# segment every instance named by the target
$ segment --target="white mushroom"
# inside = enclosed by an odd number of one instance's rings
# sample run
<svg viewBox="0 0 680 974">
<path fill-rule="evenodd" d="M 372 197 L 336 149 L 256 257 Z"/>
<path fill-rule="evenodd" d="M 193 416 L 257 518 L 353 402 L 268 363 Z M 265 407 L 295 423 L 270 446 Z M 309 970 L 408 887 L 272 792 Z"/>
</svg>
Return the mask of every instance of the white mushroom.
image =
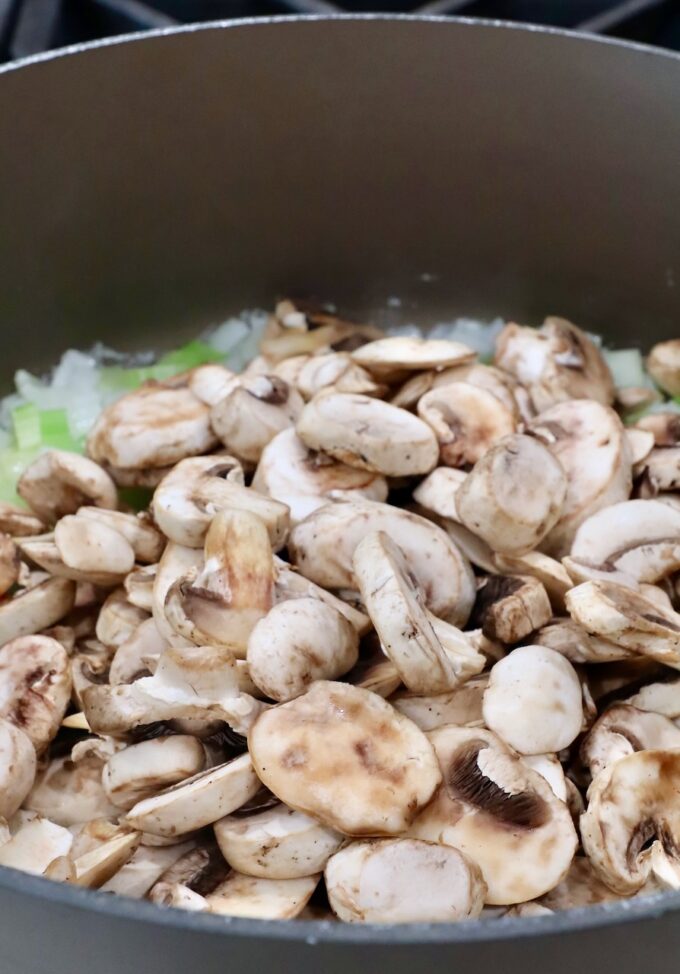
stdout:
<svg viewBox="0 0 680 974">
<path fill-rule="evenodd" d="M 153 609 L 153 589 L 158 568 L 157 564 L 156 565 L 136 566 L 125 578 L 123 584 L 128 602 L 150 613 Z"/>
<path fill-rule="evenodd" d="M 351 604 L 311 581 L 275 555 L 275 599 L 277 603 L 291 599 L 306 598 L 317 599 L 334 608 L 350 622 L 360 635 L 365 635 L 372 626 L 369 617 Z"/>
<path fill-rule="evenodd" d="M 135 561 L 135 554 L 132 547 L 122 534 L 103 523 L 98 523 L 90 518 L 68 515 L 59 520 L 55 528 L 54 539 L 58 551 L 66 566 L 74 569 L 79 573 L 92 574 L 93 576 L 110 575 L 114 580 L 119 576 L 121 581 L 132 568 Z"/>
<path fill-rule="evenodd" d="M 142 844 L 137 847 L 131 856 L 115 874 L 100 886 L 101 891 L 136 898 L 143 898 L 160 878 L 162 874 L 191 848 L 192 843 L 181 843 L 166 847 L 149 847 Z"/>
<path fill-rule="evenodd" d="M 13 587 L 19 578 L 20 568 L 20 560 L 19 551 L 13 540 L 7 535 L 0 533 L 0 598 Z"/>
<path fill-rule="evenodd" d="M 588 807 L 581 819 L 581 835 L 584 848 L 597 875 L 613 891 L 623 895 L 629 895 L 641 889 L 651 874 L 653 849 L 659 843 L 673 865 L 677 865 L 680 859 L 680 809 L 677 799 L 680 788 L 680 750 L 643 750 L 624 757 L 612 764 L 595 778 L 590 788 Z"/>
<path fill-rule="evenodd" d="M 25 636 L 12 640 L 0 648 L 0 715 L 24 731 L 39 754 L 44 750 L 57 732 L 70 698 L 71 680 L 69 661 L 65 650 L 56 640 L 41 636 Z"/>
<path fill-rule="evenodd" d="M 429 731 L 447 724 L 466 725 L 481 725 L 483 721 L 482 704 L 489 677 L 485 674 L 468 680 L 465 684 L 449 692 L 430 696 L 401 692 L 394 695 L 390 700 L 395 709 L 406 716 L 424 731 Z"/>
<path fill-rule="evenodd" d="M 73 835 L 69 830 L 33 813 L 19 813 L 22 819 L 8 841 L 0 846 L 0 865 L 39 875 L 43 874 L 54 860 L 67 855 L 73 843 Z"/>
<path fill-rule="evenodd" d="M 210 426 L 209 408 L 186 387 L 150 383 L 120 398 L 103 410 L 89 433 L 87 443 L 88 453 L 94 460 L 122 468 L 137 469 L 165 467 L 193 455 L 203 453 L 216 445 L 217 440 Z"/>
<path fill-rule="evenodd" d="M 364 394 L 373 396 L 380 395 L 385 391 L 385 386 L 376 382 L 368 371 L 353 360 L 351 355 L 346 352 L 318 352 L 312 355 L 298 357 L 295 369 L 295 377 L 291 380 L 306 401 L 323 390 L 332 387 L 336 392 Z M 282 368 L 292 361 L 288 359 L 280 363 L 276 370 L 284 379 L 288 378 Z"/>
<path fill-rule="evenodd" d="M 658 385 L 670 396 L 680 396 L 680 339 L 673 339 L 657 344 L 653 347 L 646 361 L 647 370 Z"/>
<path fill-rule="evenodd" d="M 160 836 L 182 835 L 210 825 L 242 806 L 256 794 L 260 786 L 249 755 L 245 754 L 226 763 L 201 772 L 192 777 L 134 805 L 124 819 L 131 827 Z"/>
<path fill-rule="evenodd" d="M 566 776 L 557 754 L 543 753 L 545 754 L 522 754 L 522 760 L 527 766 L 538 773 L 547 781 L 556 797 L 562 801 L 568 802 L 569 791 Z"/>
<path fill-rule="evenodd" d="M 497 442 L 515 431 L 515 418 L 512 411 L 490 391 L 467 383 L 461 382 L 433 389 L 420 398 L 417 409 L 419 416 L 432 427 L 439 443 L 441 463 L 447 466 L 458 467 L 475 463 Z"/>
<path fill-rule="evenodd" d="M 48 529 L 44 521 L 31 511 L 19 506 L 4 502 L 0 502 L 0 532 L 7 534 L 12 538 L 43 534 Z"/>
<path fill-rule="evenodd" d="M 187 378 L 189 388 L 193 394 L 205 404 L 212 407 L 229 393 L 239 382 L 239 376 L 222 365 L 212 363 L 203 365 L 191 370 Z"/>
<path fill-rule="evenodd" d="M 294 302 L 287 299 L 278 303 L 275 316 L 270 318 L 260 345 L 262 355 L 274 362 L 299 354 L 310 353 L 328 346 L 340 350 L 346 346 L 351 348 L 380 337 L 382 332 L 372 326 L 345 321 L 326 311 L 299 301 Z"/>
<path fill-rule="evenodd" d="M 213 429 L 229 453 L 248 464 L 256 464 L 264 448 L 276 434 L 293 426 L 300 414 L 304 405 L 301 395 L 280 377 L 273 375 L 259 375 L 252 377 L 241 377 L 238 383 L 211 408 L 210 419 Z"/>
<path fill-rule="evenodd" d="M 648 492 L 655 496 L 664 491 L 677 491 L 680 487 L 680 446 L 670 448 L 653 449 L 636 469 L 636 474 L 640 474 L 642 483 L 648 488 Z"/>
<path fill-rule="evenodd" d="M 24 807 L 40 814 L 61 826 L 70 827 L 97 819 L 118 816 L 118 809 L 109 801 L 102 785 L 102 770 L 107 758 L 107 750 L 111 753 L 114 748 L 88 747 L 79 751 L 75 747 L 70 756 L 54 758 L 38 776 L 32 789 L 26 799 Z"/>
<path fill-rule="evenodd" d="M 627 699 L 627 703 L 639 709 L 661 714 L 676 722 L 680 716 L 680 679 L 668 682 L 658 683 L 650 683 L 640 688 L 634 695 Z"/>
<path fill-rule="evenodd" d="M 437 619 L 425 608 L 421 592 L 410 574 L 402 550 L 383 532 L 376 532 L 366 536 L 356 548 L 353 559 L 354 571 L 366 609 L 377 631 L 384 651 L 394 664 L 407 688 L 414 693 L 434 694 L 452 690 L 484 668 L 485 660 L 456 627 Z"/>
<path fill-rule="evenodd" d="M 595 581 L 612 582 L 638 592 L 640 587 L 632 575 L 605 564 L 600 566 L 590 565 L 565 555 L 561 560 L 562 565 L 572 580 L 572 587 L 587 581 Z"/>
<path fill-rule="evenodd" d="M 430 744 L 420 730 L 377 695 L 345 684 L 317 681 L 303 696 L 260 715 L 249 734 L 250 753 L 259 778 L 279 798 L 291 807 L 311 815 L 329 827 L 350 835 L 389 835 L 404 831 L 431 797 L 441 779 Z"/>
<path fill-rule="evenodd" d="M 497 553 L 509 555 L 523 554 L 536 547 L 554 526 L 560 517 L 567 490 L 567 478 L 562 467 L 545 446 L 533 437 L 517 434 L 503 439 L 479 459 L 456 494 L 456 507 L 461 521 L 469 530 L 483 538 Z"/>
<path fill-rule="evenodd" d="M 168 592 L 174 583 L 194 570 L 198 571 L 202 569 L 204 565 L 203 551 L 196 548 L 187 547 L 171 542 L 169 542 L 163 554 L 154 577 L 152 595 L 152 608 L 153 618 L 159 634 L 164 640 L 172 645 L 187 645 L 188 640 L 178 635 L 168 621 L 165 612 L 165 602 Z"/>
<path fill-rule="evenodd" d="M 7 819 L 11 818 L 22 804 L 32 787 L 36 772 L 36 752 L 30 739 L 18 726 L 6 719 L 0 717 L 0 817 Z"/>
<path fill-rule="evenodd" d="M 110 476 L 96 463 L 85 457 L 59 450 L 47 450 L 27 467 L 17 483 L 17 491 L 39 517 L 48 522 L 54 522 L 65 515 L 74 513 L 84 504 L 93 504 L 98 507 L 115 509 L 118 500 L 116 487 Z"/>
<path fill-rule="evenodd" d="M 632 653 L 612 642 L 590 634 L 580 625 L 569 617 L 560 617 L 554 619 L 536 633 L 536 640 L 538 644 L 545 646 L 561 654 L 573 664 L 596 663 L 606 663 L 630 658 Z"/>
<path fill-rule="evenodd" d="M 322 453 L 309 450 L 293 429 L 287 429 L 276 435 L 263 450 L 252 483 L 254 489 L 289 506 L 292 523 L 296 523 L 318 508 L 328 502 L 328 495 L 337 490 L 353 492 L 372 500 L 386 501 L 388 489 L 386 479 L 379 474 L 349 466 Z"/>
<path fill-rule="evenodd" d="M 590 399 L 606 405 L 613 403 L 614 385 L 610 371 L 600 351 L 582 330 L 564 319 L 550 316 L 538 330 L 510 323 L 503 329 L 496 342 L 495 364 L 515 376 L 529 391 L 535 409 L 539 412 L 566 400 Z"/>
<path fill-rule="evenodd" d="M 362 395 L 327 392 L 319 395 L 305 406 L 297 424 L 297 434 L 309 449 L 323 452 L 340 461 L 354 467 L 394 477 L 425 474 L 437 465 L 438 449 L 435 435 L 426 423 L 406 411 L 377 399 Z"/>
<path fill-rule="evenodd" d="M 428 608 L 438 617 L 462 626 L 467 620 L 475 595 L 474 578 L 469 564 L 441 528 L 419 516 L 393 506 L 363 500 L 354 502 L 335 502 L 314 512 L 293 528 L 289 542 L 291 559 L 303 574 L 319 585 L 330 589 L 356 588 L 352 562 L 355 549 L 364 536 L 375 531 L 384 531 L 403 551 L 410 569 L 423 593 Z"/>
<path fill-rule="evenodd" d="M 215 514 L 225 510 L 243 510 L 260 517 L 266 526 L 275 551 L 284 543 L 289 523 L 289 512 L 287 506 L 243 485 L 243 470 L 231 457 L 208 456 L 190 458 L 179 463 L 163 479 L 154 493 L 152 508 L 155 521 L 167 537 L 177 544 L 194 548 L 203 546 L 207 531 Z"/>
<path fill-rule="evenodd" d="M 457 505 L 458 491 L 469 474 L 464 471 L 448 467 L 437 467 L 421 482 L 413 492 L 413 498 L 422 507 L 440 517 L 456 521 L 460 521 Z"/>
<path fill-rule="evenodd" d="M 12 596 L 0 602 L 0 646 L 18 637 L 36 633 L 57 623 L 72 609 L 75 597 L 75 583 L 65 578 L 49 578 L 32 587 L 21 589 Z"/>
<path fill-rule="evenodd" d="M 486 725 L 508 744 L 521 754 L 540 754 L 559 751 L 569 746 L 579 734 L 583 720 L 583 710 L 579 678 L 566 658 L 553 650 L 539 645 L 519 647 L 493 666 L 484 696 L 483 713 Z"/>
<path fill-rule="evenodd" d="M 225 881 L 206 897 L 209 912 L 227 916 L 237 916 L 271 920 L 293 919 L 303 910 L 317 885 L 319 877 L 315 876 L 292 879 L 278 879 L 254 878 L 233 871 Z"/>
<path fill-rule="evenodd" d="M 105 510 L 94 507 L 80 507 L 77 512 L 79 518 L 88 520 L 105 525 L 123 536 L 133 549 L 135 561 L 147 564 L 156 563 L 164 551 L 166 540 L 153 523 L 148 514 L 129 514 L 121 511 Z"/>
<path fill-rule="evenodd" d="M 391 380 L 400 373 L 437 368 L 443 368 L 471 361 L 476 357 L 475 350 L 457 341 L 407 337 L 386 337 L 363 345 L 351 353 L 354 361 L 366 368 L 374 375 Z"/>
<path fill-rule="evenodd" d="M 547 591 L 553 609 L 557 612 L 564 612 L 564 599 L 567 592 L 573 585 L 572 579 L 562 564 L 549 556 L 537 551 L 531 551 L 521 555 L 504 555 L 498 554 L 494 556 L 495 571 L 505 574 L 514 575 L 528 575 L 537 579 Z"/>
<path fill-rule="evenodd" d="M 455 848 L 416 839 L 403 838 L 356 842 L 338 852 L 329 860 L 325 872 L 326 887 L 332 908 L 341 919 L 347 922 L 389 923 L 434 922 L 455 922 L 480 916 L 486 894 L 486 886 L 478 866 Z"/>
<path fill-rule="evenodd" d="M 323 870 L 330 856 L 339 850 L 346 841 L 342 835 L 326 827 L 308 816 L 280 804 L 252 813 L 237 812 L 215 823 L 214 830 L 218 844 L 226 860 L 232 868 L 245 875 L 273 879 L 293 879 L 318 874 Z"/>
<path fill-rule="evenodd" d="M 97 638 L 105 645 L 113 649 L 117 648 L 131 638 L 143 622 L 148 619 L 148 613 L 128 602 L 124 589 L 120 588 L 110 594 L 103 604 L 97 618 L 96 629 Z"/>
<path fill-rule="evenodd" d="M 620 419 L 613 410 L 596 402 L 587 400 L 573 400 L 555 405 L 538 416 L 528 425 L 528 432 L 542 441 L 563 467 L 568 480 L 567 493 L 559 520 L 540 545 L 546 553 L 558 557 L 568 553 L 577 530 L 583 521 L 602 508 L 628 499 L 632 484 L 632 461 L 629 447 Z"/>
<path fill-rule="evenodd" d="M 667 750 L 680 748 L 680 729 L 669 718 L 657 713 L 645 711 L 625 703 L 617 703 L 606 709 L 590 730 L 581 746 L 581 758 L 594 777 L 616 761 L 632 753 L 643 750 Z"/>
<path fill-rule="evenodd" d="M 534 576 L 490 575 L 485 583 L 479 590 L 475 607 L 476 618 L 481 622 L 483 634 L 488 638 L 509 645 L 519 642 L 533 632 L 547 624 L 552 615 L 550 601 L 543 585 Z"/>
<path fill-rule="evenodd" d="M 544 895 L 539 902 L 553 911 L 559 911 L 617 901 L 623 898 L 605 885 L 595 872 L 588 858 L 582 855 L 575 857 L 565 877 L 555 888 Z"/>
<path fill-rule="evenodd" d="M 486 902 L 493 905 L 509 905 L 536 898 L 555 886 L 566 873 L 577 846 L 577 838 L 567 806 L 555 796 L 550 785 L 489 731 L 448 726 L 432 731 L 428 736 L 435 749 L 444 781 L 434 799 L 416 820 L 408 833 L 412 836 L 453 846 L 479 865 L 488 888 Z"/>
<path fill-rule="evenodd" d="M 633 465 L 636 466 L 644 462 L 651 452 L 654 446 L 654 434 L 650 431 L 633 427 L 628 427 L 625 431 L 626 438 L 628 442 Z"/>
<path fill-rule="evenodd" d="M 156 623 L 152 617 L 140 623 L 131 636 L 117 647 L 109 668 L 109 684 L 114 685 L 130 683 L 154 670 L 149 666 L 153 660 L 154 667 L 161 655 L 168 645 L 159 632 Z"/>
<path fill-rule="evenodd" d="M 247 660 L 251 678 L 265 695 L 277 701 L 291 700 L 303 693 L 313 681 L 321 679 L 333 680 L 347 673 L 356 663 L 358 656 L 358 635 L 354 627 L 333 607 L 315 598 L 298 598 L 275 605 L 253 628 L 248 639 Z"/>
<path fill-rule="evenodd" d="M 118 751 L 109 758 L 102 772 L 103 787 L 111 803 L 118 808 L 128 810 L 138 802 L 199 773 L 205 766 L 206 756 L 203 746 L 196 738 L 185 735 L 172 735 L 141 742 Z"/>
</svg>

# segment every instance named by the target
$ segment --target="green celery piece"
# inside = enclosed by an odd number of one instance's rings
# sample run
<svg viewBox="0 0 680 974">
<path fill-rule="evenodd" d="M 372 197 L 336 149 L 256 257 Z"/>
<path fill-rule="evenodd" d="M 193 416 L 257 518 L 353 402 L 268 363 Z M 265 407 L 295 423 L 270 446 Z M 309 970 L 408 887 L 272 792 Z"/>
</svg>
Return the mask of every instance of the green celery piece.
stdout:
<svg viewBox="0 0 680 974">
<path fill-rule="evenodd" d="M 62 450 L 81 453 L 84 451 L 85 437 L 77 438 L 71 434 L 66 410 L 60 409 L 40 411 L 41 441 L 43 445 Z"/>
<path fill-rule="evenodd" d="M 107 389 L 116 392 L 122 392 L 132 391 L 138 388 L 144 383 L 151 380 L 160 381 L 167 380 L 183 370 L 174 364 L 158 364 L 154 366 L 126 368 L 115 366 L 103 367 L 100 372 L 102 385 Z"/>
<path fill-rule="evenodd" d="M 206 343 L 200 340 L 193 340 L 181 347 L 165 354 L 158 360 L 158 365 L 178 365 L 181 371 L 189 370 L 203 364 L 218 362 L 222 362 L 225 356 Z"/>
<path fill-rule="evenodd" d="M 26 403 L 12 409 L 11 416 L 15 440 L 19 449 L 24 450 L 38 447 L 42 443 L 40 412 L 34 403 Z"/>
</svg>

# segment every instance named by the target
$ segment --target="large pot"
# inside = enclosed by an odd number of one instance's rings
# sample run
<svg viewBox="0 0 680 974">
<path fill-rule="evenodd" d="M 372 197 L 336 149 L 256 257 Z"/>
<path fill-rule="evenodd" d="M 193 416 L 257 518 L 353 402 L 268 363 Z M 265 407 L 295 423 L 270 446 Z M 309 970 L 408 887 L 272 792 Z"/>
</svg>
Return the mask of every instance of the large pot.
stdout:
<svg viewBox="0 0 680 974">
<path fill-rule="evenodd" d="M 510 316 L 530 322 L 557 312 L 626 345 L 677 335 L 680 310 L 680 57 L 635 46 L 507 25 L 392 17 L 345 18 L 232 23 L 175 30 L 48 55 L 0 71 L 0 301 L 2 382 L 20 365 L 40 370 L 65 347 L 101 340 L 120 348 L 170 344 L 243 307 L 269 305 L 279 293 L 312 293 L 379 321 L 399 312 L 422 323 L 461 314 Z M 0 969 L 8 974 L 96 974 L 252 971 L 345 973 L 363 965 L 374 974 L 548 970 L 553 974 L 602 968 L 626 974 L 675 972 L 680 948 L 680 896 L 672 895 L 531 920 L 388 928 L 233 920 L 161 910 L 147 903 L 117 899 L 0 869 Z"/>
</svg>

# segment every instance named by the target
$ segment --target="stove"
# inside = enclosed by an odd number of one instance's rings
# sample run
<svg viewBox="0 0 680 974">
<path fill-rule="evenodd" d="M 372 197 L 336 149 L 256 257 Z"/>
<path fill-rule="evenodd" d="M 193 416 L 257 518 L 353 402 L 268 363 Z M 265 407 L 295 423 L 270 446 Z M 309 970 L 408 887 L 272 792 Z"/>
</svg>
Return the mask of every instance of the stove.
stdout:
<svg viewBox="0 0 680 974">
<path fill-rule="evenodd" d="M 342 12 L 400 12 L 503 19 L 516 22 L 548 25 L 630 39 L 680 51 L 680 0 L 430 0 L 424 3 L 420 0 L 0 0 L 0 61 L 7 61 L 76 42 L 185 23 L 279 14 L 312 14 Z"/>
</svg>

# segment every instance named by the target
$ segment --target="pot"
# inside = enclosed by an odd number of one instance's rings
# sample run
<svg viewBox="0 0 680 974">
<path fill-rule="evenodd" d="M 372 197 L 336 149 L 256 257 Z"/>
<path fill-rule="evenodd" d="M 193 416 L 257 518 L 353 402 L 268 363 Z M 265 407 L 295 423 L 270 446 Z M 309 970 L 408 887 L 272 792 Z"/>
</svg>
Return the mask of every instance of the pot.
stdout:
<svg viewBox="0 0 680 974">
<path fill-rule="evenodd" d="M 18 365 L 40 372 L 65 348 L 101 341 L 122 349 L 171 346 L 244 307 L 268 306 L 282 293 L 312 294 L 383 324 L 399 316 L 426 324 L 462 315 L 536 322 L 549 312 L 563 315 L 623 346 L 678 336 L 680 301 L 680 57 L 639 46 L 508 24 L 405 17 L 352 16 L 225 23 L 163 31 L 43 55 L 0 70 L 0 310 L 3 342 L 0 379 L 5 388 Z M 96 974 L 249 971 L 344 973 L 363 965 L 375 974 L 548 970 L 553 974 L 603 967 L 624 974 L 675 972 L 680 944 L 680 893 L 535 919 L 474 921 L 454 926 L 356 927 L 316 922 L 274 923 L 165 911 L 145 902 L 117 899 L 0 868 L 0 969 L 11 974 Z"/>
</svg>

